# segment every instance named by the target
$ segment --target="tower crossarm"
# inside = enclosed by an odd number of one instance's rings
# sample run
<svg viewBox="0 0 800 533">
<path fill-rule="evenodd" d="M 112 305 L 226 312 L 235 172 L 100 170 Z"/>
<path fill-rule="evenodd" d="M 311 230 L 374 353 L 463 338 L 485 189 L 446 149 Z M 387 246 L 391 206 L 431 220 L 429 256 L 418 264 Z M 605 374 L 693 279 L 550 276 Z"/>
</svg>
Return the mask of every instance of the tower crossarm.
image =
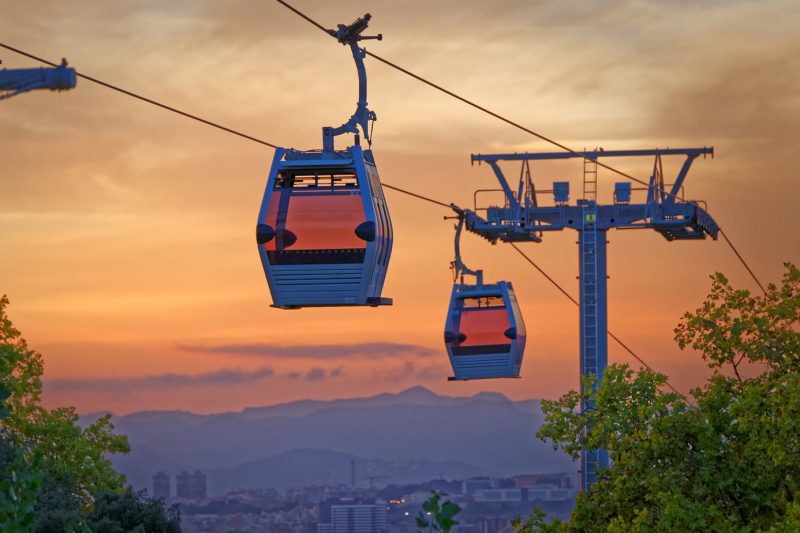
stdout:
<svg viewBox="0 0 800 533">
<path fill-rule="evenodd" d="M 579 230 L 583 226 L 586 200 L 579 200 L 576 205 L 568 205 L 568 183 L 562 182 L 565 191 L 560 198 L 554 182 L 553 190 L 555 205 L 545 205 L 536 198 L 532 205 L 521 197 L 522 187 L 516 192 L 504 175 L 499 163 L 503 161 L 558 160 L 575 158 L 632 157 L 650 156 L 654 158 L 653 174 L 647 188 L 647 194 L 645 203 L 630 203 L 630 183 L 622 182 L 620 190 L 628 193 L 618 195 L 615 188 L 614 204 L 596 204 L 596 226 L 597 230 L 650 228 L 659 232 L 668 240 L 704 239 L 707 235 L 716 240 L 719 227 L 703 205 L 698 202 L 684 200 L 681 193 L 684 181 L 693 161 L 701 155 L 713 155 L 713 147 L 672 149 L 566 152 L 506 154 L 472 154 L 472 162 L 488 163 L 501 186 L 506 205 L 486 207 L 475 211 L 485 211 L 485 215 L 466 210 L 466 229 L 491 241 L 516 242 L 527 241 L 540 242 L 542 232 L 569 229 Z M 664 180 L 661 162 L 662 156 L 681 156 L 687 157 L 669 189 Z"/>
<path fill-rule="evenodd" d="M 75 88 L 77 77 L 74 69 L 67 66 L 67 61 L 63 60 L 59 66 L 28 69 L 0 69 L 0 99 L 9 98 L 18 94 L 38 89 L 47 89 L 60 91 Z"/>
<path fill-rule="evenodd" d="M 525 160 L 551 160 L 581 158 L 595 159 L 609 157 L 627 157 L 673 155 L 686 155 L 695 158 L 700 155 L 714 155 L 713 147 L 705 147 L 701 148 L 655 149 L 633 150 L 607 150 L 601 149 L 589 151 L 520 153 L 506 154 L 472 154 L 471 161 L 476 162 L 518 161 Z"/>
<path fill-rule="evenodd" d="M 667 240 L 702 239 L 709 236 L 716 240 L 719 228 L 713 218 L 697 202 L 670 202 L 663 204 L 626 204 L 597 206 L 597 229 L 634 229 L 651 228 L 662 234 Z M 578 230 L 582 226 L 584 209 L 581 204 L 575 206 L 552 206 L 523 208 L 519 219 L 515 218 L 518 210 L 511 207 L 487 207 L 485 217 L 465 209 L 467 230 L 480 235 L 491 241 L 516 242 L 524 241 L 541 242 L 541 232 L 571 229 Z"/>
</svg>

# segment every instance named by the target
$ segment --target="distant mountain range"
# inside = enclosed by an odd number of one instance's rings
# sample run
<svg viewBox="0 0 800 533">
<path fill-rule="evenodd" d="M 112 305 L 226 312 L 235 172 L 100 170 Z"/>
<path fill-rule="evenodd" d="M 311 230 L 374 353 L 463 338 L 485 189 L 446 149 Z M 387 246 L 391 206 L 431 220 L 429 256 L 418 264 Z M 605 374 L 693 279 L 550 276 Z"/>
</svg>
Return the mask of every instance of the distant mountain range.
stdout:
<svg viewBox="0 0 800 533">
<path fill-rule="evenodd" d="M 292 486 L 350 483 L 350 460 L 355 458 L 357 483 L 363 486 L 369 485 L 368 477 L 373 476 L 377 485 L 420 482 L 439 477 L 451 479 L 485 475 L 511 475 L 523 473 L 575 471 L 578 467 L 568 456 L 553 450 L 534 436 L 542 420 L 539 400 L 513 402 L 500 393 L 482 393 L 467 397 L 440 396 L 422 387 L 415 387 L 399 393 L 329 401 L 300 401 L 227 413 L 200 415 L 182 411 L 146 411 L 112 418 L 117 431 L 128 435 L 132 450 L 129 455 L 114 458 L 115 466 L 124 473 L 133 487 L 150 489 L 153 472 L 163 469 L 173 474 L 188 468 L 207 471 L 209 495 L 221 495 L 232 489 L 272 487 L 282 489 Z M 100 415 L 89 415 L 83 419 L 90 421 Z"/>
</svg>

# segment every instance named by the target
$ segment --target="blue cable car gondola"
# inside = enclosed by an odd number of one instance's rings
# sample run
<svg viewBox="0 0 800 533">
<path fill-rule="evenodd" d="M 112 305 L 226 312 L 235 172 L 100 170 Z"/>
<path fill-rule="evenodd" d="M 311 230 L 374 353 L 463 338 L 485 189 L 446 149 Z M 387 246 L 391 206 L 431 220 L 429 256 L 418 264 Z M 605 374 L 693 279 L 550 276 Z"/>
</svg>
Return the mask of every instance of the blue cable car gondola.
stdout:
<svg viewBox="0 0 800 533">
<path fill-rule="evenodd" d="M 456 279 L 451 296 L 445 328 L 444 339 L 454 374 L 449 380 L 465 380 L 491 378 L 515 378 L 519 376 L 526 340 L 526 330 L 512 284 L 504 281 L 488 284 L 483 283 L 483 271 L 471 271 L 460 261 L 459 238 L 464 221 L 461 216 L 456 231 L 455 245 L 456 257 L 453 265 Z M 465 274 L 476 276 L 476 284 L 465 284 L 463 278 Z"/>
<path fill-rule="evenodd" d="M 381 296 L 392 247 L 392 226 L 372 151 L 360 148 L 360 132 L 371 146 L 369 122 L 375 120 L 375 114 L 367 108 L 367 91 L 364 52 L 357 44 L 360 40 L 382 38 L 362 36 L 370 18 L 369 13 L 348 26 L 339 25 L 337 30 L 329 30 L 341 43 L 350 46 L 357 68 L 359 83 L 359 99 L 356 111 L 348 122 L 337 128 L 323 127 L 323 149 L 310 152 L 277 147 L 257 221 L 256 236 L 260 255 L 275 307 L 294 308 L 309 306 L 327 306 L 390 305 L 392 300 Z M 334 137 L 345 133 L 355 133 L 355 144 L 344 150 L 334 149 Z"/>
</svg>

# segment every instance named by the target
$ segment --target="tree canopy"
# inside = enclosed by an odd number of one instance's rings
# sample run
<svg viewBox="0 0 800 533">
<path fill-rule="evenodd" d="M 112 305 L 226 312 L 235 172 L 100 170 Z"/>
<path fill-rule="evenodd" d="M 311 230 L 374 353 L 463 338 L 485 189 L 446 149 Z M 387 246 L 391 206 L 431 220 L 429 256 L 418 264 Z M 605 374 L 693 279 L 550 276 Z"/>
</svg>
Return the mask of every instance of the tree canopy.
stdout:
<svg viewBox="0 0 800 533">
<path fill-rule="evenodd" d="M 610 364 L 597 390 L 595 409 L 580 413 L 581 392 L 572 391 L 555 401 L 543 401 L 544 422 L 537 435 L 577 458 L 582 447 L 608 449 L 612 465 L 588 492 L 580 494 L 569 522 L 546 522 L 541 512 L 515 524 L 518 531 L 737 531 L 800 532 L 800 327 L 800 270 L 788 262 L 780 285 L 770 284 L 764 295 L 754 295 L 746 290 L 733 288 L 723 274 L 713 274 L 710 294 L 696 311 L 686 313 L 674 333 L 679 347 L 697 349 L 713 372 L 706 384 L 691 390 L 689 399 L 665 389 L 666 375 L 645 369 L 635 372 L 627 364 Z"/>
<path fill-rule="evenodd" d="M 5 531 L 115 531 L 171 532 L 179 530 L 180 520 L 175 509 L 166 511 L 161 503 L 124 489 L 125 477 L 113 469 L 109 455 L 128 452 L 130 448 L 126 436 L 115 434 L 110 414 L 83 428 L 79 423 L 79 416 L 73 407 L 46 408 L 41 405 L 43 362 L 41 354 L 30 348 L 7 314 L 8 299 L 5 295 L 0 298 L 0 529 Z"/>
</svg>

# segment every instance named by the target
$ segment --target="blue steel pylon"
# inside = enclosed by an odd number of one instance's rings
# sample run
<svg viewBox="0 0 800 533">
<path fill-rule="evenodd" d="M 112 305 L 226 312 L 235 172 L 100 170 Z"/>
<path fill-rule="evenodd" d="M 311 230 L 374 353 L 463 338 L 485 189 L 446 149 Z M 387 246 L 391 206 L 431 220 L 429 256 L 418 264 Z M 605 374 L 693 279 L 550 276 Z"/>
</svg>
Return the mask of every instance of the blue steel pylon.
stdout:
<svg viewBox="0 0 800 533">
<path fill-rule="evenodd" d="M 579 231 L 580 276 L 580 371 L 582 376 L 593 375 L 597 377 L 595 388 L 603 376 L 607 363 L 607 308 L 603 303 L 607 301 L 606 248 L 606 229 L 597 229 L 597 206 L 595 201 L 587 200 L 583 205 L 582 227 Z M 600 469 L 609 468 L 608 453 L 604 450 L 585 450 L 581 458 L 582 485 L 585 489 L 593 483 Z M 594 397 L 581 403 L 582 412 L 594 408 Z"/>
<path fill-rule="evenodd" d="M 715 239 L 720 228 L 699 202 L 683 200 L 682 186 L 692 162 L 700 155 L 713 155 L 713 148 L 683 149 L 568 152 L 517 154 L 473 155 L 471 161 L 486 162 L 491 166 L 504 192 L 505 205 L 488 207 L 485 219 L 472 210 L 463 210 L 466 228 L 492 242 L 541 242 L 543 232 L 573 229 L 579 233 L 580 309 L 580 370 L 582 378 L 593 374 L 596 379 L 592 394 L 581 406 L 584 411 L 594 408 L 594 393 L 604 374 L 608 362 L 607 307 L 607 231 L 611 228 L 639 229 L 648 228 L 656 230 L 669 241 L 703 239 L 708 235 Z M 635 157 L 650 156 L 655 158 L 645 203 L 631 204 L 631 182 L 615 183 L 613 205 L 598 205 L 595 199 L 581 199 L 574 205 L 569 205 L 569 182 L 553 182 L 554 206 L 540 206 L 533 181 L 524 178 L 525 172 L 521 173 L 519 186 L 513 190 L 499 166 L 499 161 L 522 161 L 524 166 L 533 160 L 550 160 L 582 158 L 595 162 L 601 157 Z M 609 468 L 609 455 L 605 449 L 583 450 L 581 458 L 581 488 L 588 491 L 602 470 Z M 669 191 L 664 181 L 661 157 L 682 154 L 686 159 Z"/>
</svg>

